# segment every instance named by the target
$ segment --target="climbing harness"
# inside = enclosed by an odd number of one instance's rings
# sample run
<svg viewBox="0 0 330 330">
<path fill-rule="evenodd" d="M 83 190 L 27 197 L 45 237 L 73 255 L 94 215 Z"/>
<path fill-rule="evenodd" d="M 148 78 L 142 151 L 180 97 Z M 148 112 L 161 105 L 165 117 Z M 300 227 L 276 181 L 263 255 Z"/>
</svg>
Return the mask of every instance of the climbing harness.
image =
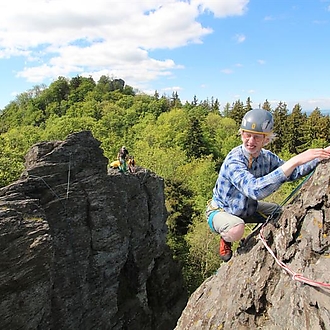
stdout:
<svg viewBox="0 0 330 330">
<path fill-rule="evenodd" d="M 316 287 L 320 287 L 330 289 L 330 284 L 309 279 L 300 274 L 295 272 L 292 270 L 284 263 L 278 259 L 267 243 L 266 239 L 265 239 L 263 231 L 264 227 L 269 221 L 272 217 L 272 215 L 270 215 L 264 224 L 261 225 L 260 230 L 258 237 L 279 266 L 292 276 L 292 279 L 302 283 L 308 284 L 308 285 Z M 281 206 L 285 205 L 297 192 L 307 180 L 311 177 L 315 170 L 314 170 L 294 189 L 291 193 L 281 204 Z"/>
</svg>

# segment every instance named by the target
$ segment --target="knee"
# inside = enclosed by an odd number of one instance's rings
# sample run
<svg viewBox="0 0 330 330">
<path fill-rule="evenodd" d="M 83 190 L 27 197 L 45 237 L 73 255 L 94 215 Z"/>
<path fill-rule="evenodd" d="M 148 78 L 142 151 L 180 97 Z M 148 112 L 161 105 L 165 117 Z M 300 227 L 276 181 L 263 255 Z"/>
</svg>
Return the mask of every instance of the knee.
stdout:
<svg viewBox="0 0 330 330">
<path fill-rule="evenodd" d="M 226 232 L 221 234 L 222 237 L 225 241 L 230 242 L 238 241 L 243 237 L 245 225 L 246 224 L 242 223 L 235 226 Z"/>
</svg>

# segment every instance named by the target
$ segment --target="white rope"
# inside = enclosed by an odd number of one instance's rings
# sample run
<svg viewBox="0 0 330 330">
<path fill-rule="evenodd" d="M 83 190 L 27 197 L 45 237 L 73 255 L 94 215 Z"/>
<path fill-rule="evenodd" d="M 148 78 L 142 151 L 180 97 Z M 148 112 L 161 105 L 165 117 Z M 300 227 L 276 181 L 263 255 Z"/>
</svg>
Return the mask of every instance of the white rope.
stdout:
<svg viewBox="0 0 330 330">
<path fill-rule="evenodd" d="M 302 275 L 297 273 L 292 270 L 284 263 L 278 259 L 267 243 L 263 235 L 263 225 L 260 230 L 259 237 L 262 242 L 268 251 L 272 256 L 275 260 L 277 264 L 289 274 L 292 276 L 292 279 L 315 287 L 321 287 L 325 288 L 330 289 L 330 284 L 316 281 L 307 278 Z"/>
</svg>

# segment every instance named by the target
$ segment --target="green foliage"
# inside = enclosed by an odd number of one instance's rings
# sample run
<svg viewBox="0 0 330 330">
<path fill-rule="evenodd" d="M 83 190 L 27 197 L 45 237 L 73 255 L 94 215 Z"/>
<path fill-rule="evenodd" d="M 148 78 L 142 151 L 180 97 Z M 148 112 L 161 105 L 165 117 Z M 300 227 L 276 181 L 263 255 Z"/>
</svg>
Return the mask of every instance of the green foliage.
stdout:
<svg viewBox="0 0 330 330">
<path fill-rule="evenodd" d="M 194 219 L 194 222 L 185 238 L 189 252 L 187 256 L 187 262 L 183 270 L 184 277 L 187 284 L 187 288 L 190 293 L 194 292 L 205 279 L 215 273 L 220 266 L 220 262 L 218 254 L 219 242 L 219 236 L 211 232 L 210 228 L 208 226 L 205 218 L 199 217 Z"/>
<path fill-rule="evenodd" d="M 206 201 L 212 197 L 212 190 L 218 174 L 215 170 L 216 165 L 211 156 L 206 157 L 198 159 L 194 159 L 188 163 L 185 164 L 177 169 L 176 175 L 181 178 L 182 182 L 182 186 L 191 191 L 193 196 L 193 201 L 192 205 L 194 210 L 194 214 L 203 214 L 205 210 L 206 206 Z"/>
<path fill-rule="evenodd" d="M 24 168 L 24 156 L 32 145 L 39 140 L 40 136 L 40 132 L 37 128 L 29 126 L 22 126 L 20 129 L 16 128 L 12 128 L 7 132 L 0 135 L 0 187 L 7 185 L 12 182 L 18 179 Z"/>
<path fill-rule="evenodd" d="M 176 91 L 169 98 L 165 95 L 160 97 L 157 91 L 151 96 L 136 92 L 121 79 L 114 79 L 102 75 L 97 83 L 90 77 L 77 76 L 71 79 L 60 77 L 48 87 L 41 85 L 17 96 L 15 100 L 6 106 L 0 114 L 0 186 L 8 185 L 19 177 L 24 168 L 24 155 L 34 143 L 46 140 L 63 140 L 71 133 L 89 129 L 101 143 L 105 155 L 110 162 L 116 159 L 119 148 L 125 144 L 138 165 L 147 168 L 165 179 L 166 206 L 169 214 L 167 221 L 169 230 L 167 239 L 176 259 L 181 263 L 188 289 L 192 293 L 204 279 L 214 273 L 220 265 L 218 253 L 219 236 L 211 232 L 207 225 L 204 214 L 207 201 L 212 197 L 212 192 L 221 164 L 230 150 L 241 143 L 238 131 L 242 117 L 251 109 L 252 100 L 248 98 L 244 104 L 239 100 L 232 104 L 226 103 L 221 112 L 219 99 L 204 100 L 199 101 L 197 97 L 183 105 Z M 297 153 L 311 147 L 324 147 L 330 144 L 330 117 L 323 115 L 317 107 L 308 117 L 302 110 L 298 103 L 290 113 L 285 103 L 280 103 L 273 111 L 267 99 L 261 107 L 273 113 L 277 138 L 269 147 L 285 161 Z M 294 183 L 286 183 L 267 200 L 281 203 L 301 181 Z M 248 235 L 252 225 L 245 227 Z"/>
<path fill-rule="evenodd" d="M 74 118 L 67 116 L 61 117 L 51 117 L 47 120 L 45 128 L 43 135 L 44 140 L 64 140 L 69 134 L 85 130 L 89 130 L 93 131 L 94 127 L 96 123 L 95 119 L 90 117 L 80 117 Z"/>
<path fill-rule="evenodd" d="M 160 176 L 164 178 L 172 179 L 176 177 L 176 172 L 178 167 L 184 164 L 184 153 L 177 147 L 167 148 L 154 145 L 148 141 L 140 140 L 135 143 L 132 153 L 135 155 L 136 162 L 141 166 L 150 169 L 156 173 Z"/>
<path fill-rule="evenodd" d="M 276 108 L 273 113 L 274 123 L 274 132 L 275 130 L 277 136 L 276 137 L 275 141 L 273 141 L 270 148 L 273 152 L 277 153 L 281 151 L 289 138 L 289 133 L 287 129 L 288 111 L 286 104 L 280 103 L 279 104 Z"/>
<path fill-rule="evenodd" d="M 165 192 L 166 198 L 166 206 L 168 214 L 167 224 L 168 226 L 170 236 L 173 237 L 183 236 L 187 233 L 188 229 L 192 222 L 193 214 L 192 200 L 193 194 L 189 189 L 185 189 L 180 181 L 176 182 L 172 180 L 166 180 Z M 175 245 L 171 246 L 176 249 Z"/>
<path fill-rule="evenodd" d="M 233 119 L 235 121 L 237 128 L 237 130 L 240 126 L 242 119 L 247 111 L 243 104 L 240 100 L 239 100 L 235 102 L 232 108 L 229 112 L 229 118 Z"/>
<path fill-rule="evenodd" d="M 298 104 L 293 109 L 291 114 L 288 115 L 287 121 L 287 138 L 284 144 L 285 149 L 287 149 L 290 153 L 297 154 L 303 150 L 304 138 L 304 133 L 303 131 L 306 118 L 305 114 L 303 114 L 300 105 Z"/>
<path fill-rule="evenodd" d="M 207 154 L 207 150 L 202 128 L 200 122 L 197 117 L 193 117 L 189 119 L 189 125 L 187 129 L 186 136 L 184 137 L 183 146 L 185 150 L 187 158 L 190 159 L 199 158 Z"/>
</svg>

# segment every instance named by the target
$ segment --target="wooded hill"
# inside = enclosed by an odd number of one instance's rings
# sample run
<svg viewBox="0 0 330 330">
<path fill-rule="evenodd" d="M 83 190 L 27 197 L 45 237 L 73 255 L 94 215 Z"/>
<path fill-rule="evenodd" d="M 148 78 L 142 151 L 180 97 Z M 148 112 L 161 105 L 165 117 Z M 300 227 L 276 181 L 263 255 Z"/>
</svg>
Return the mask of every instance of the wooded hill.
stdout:
<svg viewBox="0 0 330 330">
<path fill-rule="evenodd" d="M 177 259 L 182 263 L 185 278 L 188 289 L 192 292 L 201 282 L 218 268 L 220 263 L 217 253 L 219 237 L 211 233 L 206 224 L 204 214 L 206 203 L 212 196 L 212 191 L 218 171 L 225 156 L 232 148 L 241 143 L 237 132 L 243 115 L 252 108 L 252 101 L 249 97 L 244 104 L 240 99 L 232 104 L 227 103 L 221 104 L 218 99 L 198 100 L 196 96 L 191 102 L 182 103 L 178 94 L 160 96 L 156 90 L 153 96 L 141 93 L 125 83 L 122 79 L 112 79 L 103 75 L 97 83 L 91 78 L 78 76 L 70 79 L 61 76 L 49 86 L 41 85 L 19 95 L 0 112 L 0 187 L 4 186 L 17 179 L 23 170 L 24 156 L 33 144 L 41 141 L 62 140 L 70 133 L 88 129 L 101 142 L 104 153 L 110 162 L 116 159 L 119 148 L 124 144 L 135 159 L 137 165 L 149 169 L 165 179 L 166 204 L 169 215 L 167 223 L 169 228 L 168 243 Z M 275 120 L 275 131 L 278 138 L 268 147 L 284 159 L 311 147 L 324 147 L 330 144 L 330 118 L 317 108 L 307 116 L 299 104 L 295 105 L 293 109 L 288 109 L 285 103 L 280 102 L 274 110 L 266 99 L 261 107 L 272 112 Z M 272 196 L 272 200 L 279 202 L 299 183 L 283 185 L 281 190 Z"/>
</svg>

